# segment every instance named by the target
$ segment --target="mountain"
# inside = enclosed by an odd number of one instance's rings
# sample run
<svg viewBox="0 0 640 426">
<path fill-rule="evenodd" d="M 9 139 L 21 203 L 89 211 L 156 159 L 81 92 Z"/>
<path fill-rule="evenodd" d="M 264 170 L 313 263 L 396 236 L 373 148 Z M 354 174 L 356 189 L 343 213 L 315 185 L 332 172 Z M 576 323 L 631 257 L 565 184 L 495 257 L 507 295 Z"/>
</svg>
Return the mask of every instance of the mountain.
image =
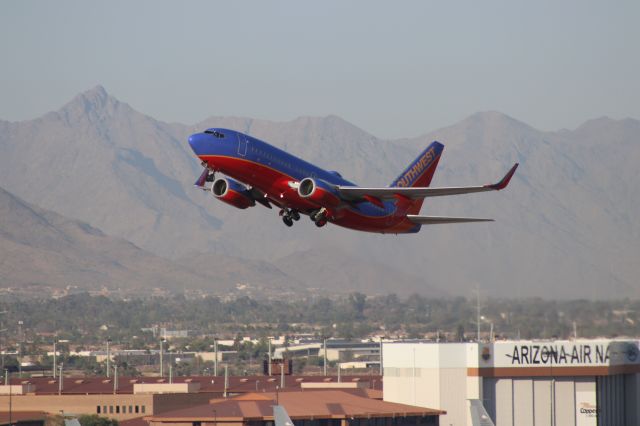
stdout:
<svg viewBox="0 0 640 426">
<path fill-rule="evenodd" d="M 478 286 L 483 294 L 500 296 L 583 297 L 590 298 L 640 296 L 635 255 L 640 252 L 639 199 L 640 121 L 602 118 L 590 121 L 576 129 L 545 133 L 499 112 L 481 112 L 453 125 L 416 138 L 391 141 L 381 140 L 337 117 L 302 117 L 282 123 L 238 117 L 213 117 L 194 125 L 160 122 L 138 112 L 97 87 L 80 95 L 58 110 L 34 120 L 14 123 L 0 122 L 0 184 L 26 201 L 90 224 L 113 236 L 127 239 L 143 249 L 191 268 L 211 268 L 215 265 L 230 265 L 226 280 L 269 283 L 344 292 L 353 291 L 467 295 Z M 496 218 L 496 223 L 423 227 L 419 234 L 394 236 L 360 233 L 332 226 L 318 229 L 305 217 L 291 229 L 283 226 L 276 212 L 259 206 L 243 212 L 212 199 L 211 195 L 191 187 L 201 169 L 185 142 L 189 134 L 207 127 L 225 127 L 244 131 L 328 169 L 340 171 L 348 180 L 367 185 L 386 185 L 434 138 L 447 146 L 432 185 L 445 186 L 488 183 L 499 179 L 514 162 L 522 163 L 506 192 L 428 199 L 423 207 L 424 214 L 465 215 Z"/>
<path fill-rule="evenodd" d="M 38 286 L 60 288 L 68 286 L 77 286 L 91 290 L 106 288 L 112 290 L 149 290 L 154 287 L 161 288 L 174 287 L 176 282 L 188 289 L 196 287 L 205 288 L 216 285 L 205 278 L 192 273 L 185 268 L 177 267 L 167 260 L 145 252 L 126 240 L 110 237 L 99 230 L 83 222 L 72 220 L 29 204 L 0 188 L 0 284 L 4 287 Z"/>
<path fill-rule="evenodd" d="M 22 197 L 27 201 L 70 217 L 89 222 L 108 234 L 126 238 L 141 247 L 163 255 L 179 253 L 180 240 L 184 240 L 201 249 L 219 249 L 214 235 L 222 223 L 213 215 L 211 206 L 194 202 L 185 182 L 191 179 L 197 168 L 181 140 L 177 138 L 171 126 L 158 122 L 135 111 L 129 106 L 108 95 L 102 87 L 97 87 L 78 96 L 58 111 L 49 113 L 33 121 L 3 124 L 0 128 L 0 180 L 4 188 Z M 207 229 L 210 235 L 203 235 L 200 229 Z"/>
<path fill-rule="evenodd" d="M 148 253 L 122 238 L 110 237 L 92 226 L 31 205 L 0 188 L 0 287 L 24 287 L 61 289 L 74 286 L 82 290 L 106 290 L 124 293 L 148 294 L 154 288 L 171 291 L 198 290 L 207 294 L 224 294 L 235 293 L 263 297 L 261 293 L 278 292 L 284 294 L 304 294 L 305 290 L 297 281 L 271 265 L 256 261 L 248 261 L 223 256 L 207 259 L 196 257 L 179 263 Z"/>
</svg>

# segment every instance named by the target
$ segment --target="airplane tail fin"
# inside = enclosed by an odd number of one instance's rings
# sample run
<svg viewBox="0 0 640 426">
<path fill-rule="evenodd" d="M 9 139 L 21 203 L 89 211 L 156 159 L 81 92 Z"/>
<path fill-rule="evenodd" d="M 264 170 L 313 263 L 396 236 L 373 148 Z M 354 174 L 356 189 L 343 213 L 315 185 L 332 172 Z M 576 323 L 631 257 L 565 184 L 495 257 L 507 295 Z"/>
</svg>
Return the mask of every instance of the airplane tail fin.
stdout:
<svg viewBox="0 0 640 426">
<path fill-rule="evenodd" d="M 436 169 L 439 160 L 444 149 L 444 145 L 434 140 L 393 182 L 390 187 L 428 187 L 430 184 Z M 422 205 L 423 199 L 413 201 L 408 213 L 415 214 L 419 212 Z"/>
<path fill-rule="evenodd" d="M 434 140 L 393 182 L 390 187 L 428 187 L 432 179 L 438 162 L 444 148 L 444 145 Z"/>
</svg>

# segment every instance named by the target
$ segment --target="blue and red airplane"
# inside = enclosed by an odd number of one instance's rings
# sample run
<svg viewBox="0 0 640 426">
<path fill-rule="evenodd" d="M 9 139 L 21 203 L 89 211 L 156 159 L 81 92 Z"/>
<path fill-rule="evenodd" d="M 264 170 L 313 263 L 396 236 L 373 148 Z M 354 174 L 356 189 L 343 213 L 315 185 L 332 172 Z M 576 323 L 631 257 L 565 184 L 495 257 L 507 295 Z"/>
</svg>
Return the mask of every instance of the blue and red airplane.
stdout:
<svg viewBox="0 0 640 426">
<path fill-rule="evenodd" d="M 483 186 L 430 188 L 429 186 L 445 145 L 434 141 L 386 188 L 359 187 L 343 178 L 338 172 L 325 170 L 251 136 L 232 130 L 215 128 L 189 136 L 189 144 L 205 169 L 194 185 L 210 192 L 218 199 L 242 210 L 258 203 L 271 209 L 273 204 L 279 208 L 283 222 L 288 226 L 299 220 L 301 214 L 308 215 L 319 228 L 330 222 L 340 226 L 361 231 L 393 234 L 418 232 L 423 224 L 434 224 L 493 221 L 489 219 L 459 217 L 423 216 L 419 215 L 424 198 L 499 190 L 507 186 L 517 167 L 517 162 L 498 183 Z M 216 171 L 228 176 L 215 178 Z"/>
</svg>

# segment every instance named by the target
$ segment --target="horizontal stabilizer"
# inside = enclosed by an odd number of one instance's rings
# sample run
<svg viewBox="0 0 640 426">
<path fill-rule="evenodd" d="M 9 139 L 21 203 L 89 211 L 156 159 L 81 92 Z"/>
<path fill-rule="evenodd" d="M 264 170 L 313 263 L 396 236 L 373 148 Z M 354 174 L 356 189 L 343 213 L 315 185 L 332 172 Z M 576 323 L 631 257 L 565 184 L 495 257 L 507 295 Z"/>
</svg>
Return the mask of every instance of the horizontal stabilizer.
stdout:
<svg viewBox="0 0 640 426">
<path fill-rule="evenodd" d="M 429 216 L 407 215 L 407 218 L 412 222 L 418 224 L 424 225 L 437 224 L 456 223 L 477 222 L 491 222 L 495 220 L 491 219 L 460 217 Z"/>
</svg>

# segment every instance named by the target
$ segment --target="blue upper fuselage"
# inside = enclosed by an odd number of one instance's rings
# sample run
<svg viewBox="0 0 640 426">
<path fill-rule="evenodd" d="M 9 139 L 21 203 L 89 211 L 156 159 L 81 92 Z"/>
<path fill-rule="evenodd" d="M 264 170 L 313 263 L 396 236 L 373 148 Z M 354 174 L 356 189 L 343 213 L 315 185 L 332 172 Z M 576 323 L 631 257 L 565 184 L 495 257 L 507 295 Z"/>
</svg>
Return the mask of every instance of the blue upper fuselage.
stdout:
<svg viewBox="0 0 640 426">
<path fill-rule="evenodd" d="M 258 139 L 233 130 L 216 128 L 211 128 L 202 133 L 193 134 L 189 138 L 189 143 L 196 156 L 214 155 L 238 158 L 254 162 L 275 169 L 297 181 L 308 177 L 317 178 L 336 185 L 355 186 L 352 182 L 347 181 L 336 172 L 327 171 L 273 146 Z"/>
</svg>

